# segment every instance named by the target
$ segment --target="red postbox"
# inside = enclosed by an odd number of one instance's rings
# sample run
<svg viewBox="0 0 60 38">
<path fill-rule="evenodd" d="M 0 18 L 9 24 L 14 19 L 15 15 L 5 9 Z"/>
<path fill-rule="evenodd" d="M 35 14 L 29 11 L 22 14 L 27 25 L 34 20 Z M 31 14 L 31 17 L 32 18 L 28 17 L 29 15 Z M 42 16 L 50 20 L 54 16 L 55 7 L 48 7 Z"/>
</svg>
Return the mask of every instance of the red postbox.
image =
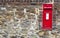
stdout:
<svg viewBox="0 0 60 38">
<path fill-rule="evenodd" d="M 52 4 L 43 4 L 43 15 L 42 19 L 43 17 L 42 26 L 43 24 L 42 29 L 47 30 L 52 30 Z"/>
</svg>

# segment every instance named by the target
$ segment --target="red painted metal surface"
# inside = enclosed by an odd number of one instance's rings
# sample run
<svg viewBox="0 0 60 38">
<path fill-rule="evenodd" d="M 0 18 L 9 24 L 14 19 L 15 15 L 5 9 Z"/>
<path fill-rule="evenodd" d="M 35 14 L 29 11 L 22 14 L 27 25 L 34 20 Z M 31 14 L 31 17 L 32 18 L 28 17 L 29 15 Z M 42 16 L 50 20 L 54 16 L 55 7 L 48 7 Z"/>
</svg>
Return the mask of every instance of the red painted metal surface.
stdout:
<svg viewBox="0 0 60 38">
<path fill-rule="evenodd" d="M 52 4 L 43 4 L 43 17 L 42 26 L 43 24 L 42 28 L 45 30 L 52 30 Z"/>
</svg>

